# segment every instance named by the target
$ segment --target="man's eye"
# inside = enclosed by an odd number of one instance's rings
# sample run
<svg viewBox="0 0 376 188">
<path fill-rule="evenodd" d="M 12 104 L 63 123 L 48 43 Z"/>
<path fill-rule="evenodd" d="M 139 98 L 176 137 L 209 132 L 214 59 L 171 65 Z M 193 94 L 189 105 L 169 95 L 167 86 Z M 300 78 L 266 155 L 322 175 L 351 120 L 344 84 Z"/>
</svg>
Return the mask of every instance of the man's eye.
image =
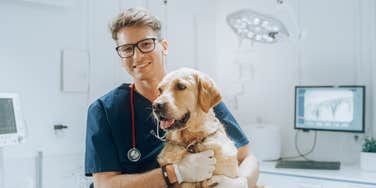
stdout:
<svg viewBox="0 0 376 188">
<path fill-rule="evenodd" d="M 125 52 L 132 52 L 133 50 L 133 48 L 129 46 L 130 47 L 126 47 L 120 48 L 120 51 Z"/>
<path fill-rule="evenodd" d="M 144 48 L 148 48 L 152 46 L 152 42 L 144 41 L 146 42 L 141 43 L 141 47 Z"/>
<path fill-rule="evenodd" d="M 185 90 L 187 88 L 184 84 L 180 83 L 177 83 L 176 86 L 177 89 L 180 90 Z"/>
</svg>

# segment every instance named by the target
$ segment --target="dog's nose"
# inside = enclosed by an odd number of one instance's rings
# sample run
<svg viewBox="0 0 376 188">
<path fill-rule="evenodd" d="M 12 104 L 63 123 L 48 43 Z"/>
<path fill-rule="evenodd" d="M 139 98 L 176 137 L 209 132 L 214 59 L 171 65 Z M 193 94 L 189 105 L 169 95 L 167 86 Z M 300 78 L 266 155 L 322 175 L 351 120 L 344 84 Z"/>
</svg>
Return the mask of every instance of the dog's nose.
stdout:
<svg viewBox="0 0 376 188">
<path fill-rule="evenodd" d="M 166 104 L 165 102 L 154 102 L 152 105 L 153 110 L 156 111 L 163 112 L 165 110 Z"/>
</svg>

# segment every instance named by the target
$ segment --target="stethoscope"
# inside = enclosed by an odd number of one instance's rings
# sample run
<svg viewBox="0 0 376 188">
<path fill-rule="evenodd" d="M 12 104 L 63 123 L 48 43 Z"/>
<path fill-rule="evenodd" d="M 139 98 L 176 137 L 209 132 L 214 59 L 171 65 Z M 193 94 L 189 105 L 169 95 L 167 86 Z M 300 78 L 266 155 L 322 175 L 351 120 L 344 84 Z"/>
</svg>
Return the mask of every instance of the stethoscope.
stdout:
<svg viewBox="0 0 376 188">
<path fill-rule="evenodd" d="M 141 157 L 141 152 L 137 149 L 136 145 L 135 130 L 135 121 L 134 102 L 134 92 L 135 84 L 131 84 L 130 93 L 130 101 L 131 115 L 132 133 L 132 146 L 127 153 L 127 156 L 130 161 L 135 162 L 139 161 Z M 166 134 L 165 134 L 162 136 L 160 136 L 159 131 L 158 124 L 156 124 L 156 134 L 154 130 L 151 130 L 150 133 L 151 134 L 158 139 L 162 141 L 165 141 L 166 139 Z"/>
</svg>

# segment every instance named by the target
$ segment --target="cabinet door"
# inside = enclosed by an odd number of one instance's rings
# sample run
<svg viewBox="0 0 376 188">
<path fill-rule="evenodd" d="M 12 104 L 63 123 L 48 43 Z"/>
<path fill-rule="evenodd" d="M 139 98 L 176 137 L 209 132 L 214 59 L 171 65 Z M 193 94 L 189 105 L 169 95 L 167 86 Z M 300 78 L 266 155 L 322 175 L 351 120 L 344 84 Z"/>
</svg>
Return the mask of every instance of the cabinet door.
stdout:
<svg viewBox="0 0 376 188">
<path fill-rule="evenodd" d="M 268 187 L 275 188 L 323 188 L 322 185 L 313 183 L 310 181 L 309 183 L 306 178 L 302 178 L 287 176 L 276 175 L 270 174 L 265 174 L 261 173 L 259 179 L 258 184 L 260 185 L 264 185 Z"/>
<path fill-rule="evenodd" d="M 335 185 L 331 186 L 324 184 L 327 182 L 321 182 L 323 181 L 307 178 L 295 177 L 289 176 L 285 176 L 269 174 L 261 174 L 259 180 L 259 185 L 265 185 L 272 188 L 324 188 L 328 187 L 333 188 L 348 188 L 341 185 Z"/>
<path fill-rule="evenodd" d="M 337 181 L 323 180 L 308 178 L 289 176 L 278 175 L 261 173 L 259 178 L 258 185 L 264 185 L 273 188 L 376 188 L 376 185 L 355 184 Z"/>
</svg>

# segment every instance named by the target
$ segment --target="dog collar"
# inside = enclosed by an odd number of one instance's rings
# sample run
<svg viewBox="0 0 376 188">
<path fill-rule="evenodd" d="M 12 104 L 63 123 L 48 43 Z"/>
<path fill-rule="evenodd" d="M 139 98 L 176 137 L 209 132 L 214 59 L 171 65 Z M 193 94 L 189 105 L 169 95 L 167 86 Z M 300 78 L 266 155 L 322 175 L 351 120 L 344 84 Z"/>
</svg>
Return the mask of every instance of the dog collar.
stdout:
<svg viewBox="0 0 376 188">
<path fill-rule="evenodd" d="M 216 130 L 205 137 L 199 140 L 196 140 L 192 142 L 187 144 L 179 142 L 174 141 L 172 140 L 166 139 L 166 142 L 171 144 L 180 146 L 184 148 L 190 153 L 197 153 L 199 152 L 196 147 L 196 145 L 201 143 L 205 141 L 205 139 L 216 134 L 218 132 L 219 128 L 217 129 Z"/>
</svg>

